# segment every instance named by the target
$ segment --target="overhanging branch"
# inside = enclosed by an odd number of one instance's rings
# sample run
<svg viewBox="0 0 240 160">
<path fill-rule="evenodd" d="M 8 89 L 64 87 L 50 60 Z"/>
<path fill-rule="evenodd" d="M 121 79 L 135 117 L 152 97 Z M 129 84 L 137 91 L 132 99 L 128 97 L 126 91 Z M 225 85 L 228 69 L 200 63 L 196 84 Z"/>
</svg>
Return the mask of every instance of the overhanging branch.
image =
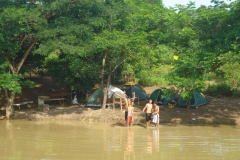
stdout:
<svg viewBox="0 0 240 160">
<path fill-rule="evenodd" d="M 28 47 L 23 56 L 21 60 L 18 64 L 15 70 L 16 72 L 17 73 L 18 73 L 26 59 L 32 49 L 37 42 L 37 40 L 33 40 Z"/>
<path fill-rule="evenodd" d="M 123 58 L 114 68 L 110 73 L 112 74 L 125 60 L 125 58 Z"/>
</svg>

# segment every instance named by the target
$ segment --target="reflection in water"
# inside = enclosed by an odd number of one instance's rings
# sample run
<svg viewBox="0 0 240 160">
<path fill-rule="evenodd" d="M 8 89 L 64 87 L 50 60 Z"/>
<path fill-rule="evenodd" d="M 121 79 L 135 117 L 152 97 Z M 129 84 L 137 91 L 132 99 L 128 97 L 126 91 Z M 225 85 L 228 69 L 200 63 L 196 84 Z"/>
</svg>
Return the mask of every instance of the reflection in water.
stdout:
<svg viewBox="0 0 240 160">
<path fill-rule="evenodd" d="M 155 129 L 151 132 L 153 132 L 153 141 L 154 147 L 153 147 L 155 152 L 159 152 L 159 142 L 160 144 L 159 139 L 159 129 Z"/>
<path fill-rule="evenodd" d="M 7 120 L 6 123 L 6 137 L 3 137 L 7 139 L 7 141 L 5 143 L 6 146 L 5 147 L 9 149 L 4 151 L 6 152 L 4 153 L 10 154 L 12 156 L 11 154 L 14 153 L 15 146 L 14 145 L 14 135 L 13 126 L 10 120 Z M 3 142 L 2 140 L 1 143 Z"/>
<path fill-rule="evenodd" d="M 8 140 L 12 140 L 13 138 L 12 125 L 12 123 L 8 120 L 7 119 L 6 124 L 7 138 Z"/>
<path fill-rule="evenodd" d="M 23 159 L 40 160 L 46 159 L 49 160 L 73 160 L 86 159 L 90 160 L 94 159 L 103 160 L 139 160 L 152 159 L 183 160 L 187 159 L 202 160 L 214 160 L 225 159 L 238 160 L 240 156 L 240 129 L 229 126 L 220 126 L 216 127 L 206 126 L 178 126 L 162 125 L 158 128 L 149 127 L 148 129 L 138 126 L 134 126 L 130 128 L 118 126 L 113 128 L 107 123 L 88 123 L 68 121 L 56 122 L 47 122 L 21 121 L 16 120 L 12 121 L 0 121 L 0 126 L 1 130 L 0 135 L 0 160 L 19 160 Z"/>
<path fill-rule="evenodd" d="M 134 133 L 132 128 L 128 128 L 127 135 L 127 140 L 126 149 L 124 155 L 124 160 L 135 160 L 134 145 Z"/>
<path fill-rule="evenodd" d="M 159 130 L 158 128 L 156 129 L 147 129 L 147 133 L 146 148 L 146 153 L 150 154 L 151 155 L 152 153 L 159 152 Z"/>
<path fill-rule="evenodd" d="M 152 143 L 153 145 L 152 137 L 152 133 L 151 135 L 152 131 L 153 130 L 147 129 L 147 132 L 146 139 L 147 137 L 146 142 L 146 153 L 151 154 L 152 154 Z"/>
</svg>

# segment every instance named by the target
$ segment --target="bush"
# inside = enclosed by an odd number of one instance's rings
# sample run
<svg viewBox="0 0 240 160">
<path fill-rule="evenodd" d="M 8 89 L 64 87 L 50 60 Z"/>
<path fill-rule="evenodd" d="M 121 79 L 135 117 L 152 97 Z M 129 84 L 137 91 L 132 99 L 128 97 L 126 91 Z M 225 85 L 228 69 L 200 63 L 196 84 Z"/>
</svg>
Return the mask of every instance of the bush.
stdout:
<svg viewBox="0 0 240 160">
<path fill-rule="evenodd" d="M 142 71 L 138 74 L 136 79 L 138 79 L 138 83 L 144 86 L 151 86 L 155 85 L 162 86 L 168 85 L 167 84 L 164 78 L 167 73 L 168 73 L 172 66 L 170 65 L 160 65 L 159 67 L 153 68 L 151 70 L 149 74 L 148 70 L 144 70 Z"/>
<path fill-rule="evenodd" d="M 235 97 L 240 97 L 240 90 L 235 88 L 233 88 L 232 91 L 232 95 Z"/>
<path fill-rule="evenodd" d="M 145 86 L 154 86 L 152 85 L 165 86 L 166 84 L 166 83 L 163 78 L 153 77 L 149 78 L 140 79 L 138 82 L 139 84 Z"/>
<path fill-rule="evenodd" d="M 219 84 L 209 85 L 206 91 L 208 94 L 213 95 L 219 95 L 228 96 L 232 96 L 232 90 L 230 86 L 225 83 L 221 83 Z"/>
</svg>

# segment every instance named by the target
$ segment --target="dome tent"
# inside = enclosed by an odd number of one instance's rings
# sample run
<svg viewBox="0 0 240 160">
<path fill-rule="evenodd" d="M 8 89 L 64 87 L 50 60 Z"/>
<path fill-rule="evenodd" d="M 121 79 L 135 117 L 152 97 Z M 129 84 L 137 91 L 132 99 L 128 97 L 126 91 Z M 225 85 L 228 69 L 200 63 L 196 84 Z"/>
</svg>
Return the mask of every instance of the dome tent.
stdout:
<svg viewBox="0 0 240 160">
<path fill-rule="evenodd" d="M 144 100 L 149 98 L 149 97 L 143 88 L 138 84 L 134 82 L 129 82 L 125 84 L 121 87 L 121 90 L 125 91 L 127 96 L 128 97 L 133 98 L 133 94 L 135 91 L 135 97 L 136 97 L 134 101 L 139 101 Z"/>
<path fill-rule="evenodd" d="M 193 98 L 191 99 L 190 106 L 192 108 L 194 108 L 207 104 L 208 102 L 204 95 L 201 93 L 194 91 L 193 92 Z M 180 98 L 177 104 L 178 107 L 187 107 L 187 100 L 186 100 L 182 98 Z"/>
<path fill-rule="evenodd" d="M 155 90 L 151 93 L 150 98 L 153 102 L 157 102 L 161 101 L 163 105 L 167 105 L 169 101 L 170 102 L 171 100 L 175 100 L 177 99 L 175 95 L 172 95 L 166 98 L 163 98 L 164 93 L 163 90 L 165 89 L 157 89 Z"/>
<path fill-rule="evenodd" d="M 103 92 L 102 88 L 97 89 L 91 96 L 89 96 L 86 106 L 90 106 L 101 107 L 101 103 L 100 103 L 96 100 L 99 98 L 103 98 L 104 94 L 103 96 Z M 124 92 L 118 88 L 110 85 L 108 89 L 108 98 L 111 98 L 113 95 L 113 93 L 117 93 L 115 94 L 114 95 L 115 98 L 120 98 L 124 97 Z"/>
</svg>

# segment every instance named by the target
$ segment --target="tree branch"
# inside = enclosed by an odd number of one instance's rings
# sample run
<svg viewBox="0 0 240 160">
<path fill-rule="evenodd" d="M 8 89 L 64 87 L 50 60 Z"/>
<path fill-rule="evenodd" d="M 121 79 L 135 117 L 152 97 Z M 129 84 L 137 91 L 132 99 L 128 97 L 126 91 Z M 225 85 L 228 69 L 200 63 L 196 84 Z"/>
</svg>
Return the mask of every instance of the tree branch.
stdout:
<svg viewBox="0 0 240 160">
<path fill-rule="evenodd" d="M 125 58 L 123 58 L 114 68 L 110 73 L 112 74 L 118 67 L 120 65 L 125 61 Z"/>
<path fill-rule="evenodd" d="M 22 44 L 26 38 L 27 39 L 30 35 L 28 34 L 26 35 L 21 35 L 19 38 L 18 44 L 21 45 L 22 45 Z"/>
<path fill-rule="evenodd" d="M 14 73 L 14 67 L 8 57 L 5 57 L 6 61 L 9 62 L 10 66 L 9 64 L 9 67 L 12 73 Z"/>
<path fill-rule="evenodd" d="M 21 60 L 18 64 L 16 68 L 15 67 L 15 72 L 18 73 L 26 59 L 32 49 L 37 42 L 37 40 L 33 40 L 28 47 L 28 48 L 25 52 Z"/>
<path fill-rule="evenodd" d="M 106 70 L 104 70 L 107 56 L 108 54 L 108 52 L 106 52 L 102 60 L 102 65 L 101 78 L 102 79 L 101 82 L 102 88 L 104 84 L 104 71 Z"/>
</svg>

